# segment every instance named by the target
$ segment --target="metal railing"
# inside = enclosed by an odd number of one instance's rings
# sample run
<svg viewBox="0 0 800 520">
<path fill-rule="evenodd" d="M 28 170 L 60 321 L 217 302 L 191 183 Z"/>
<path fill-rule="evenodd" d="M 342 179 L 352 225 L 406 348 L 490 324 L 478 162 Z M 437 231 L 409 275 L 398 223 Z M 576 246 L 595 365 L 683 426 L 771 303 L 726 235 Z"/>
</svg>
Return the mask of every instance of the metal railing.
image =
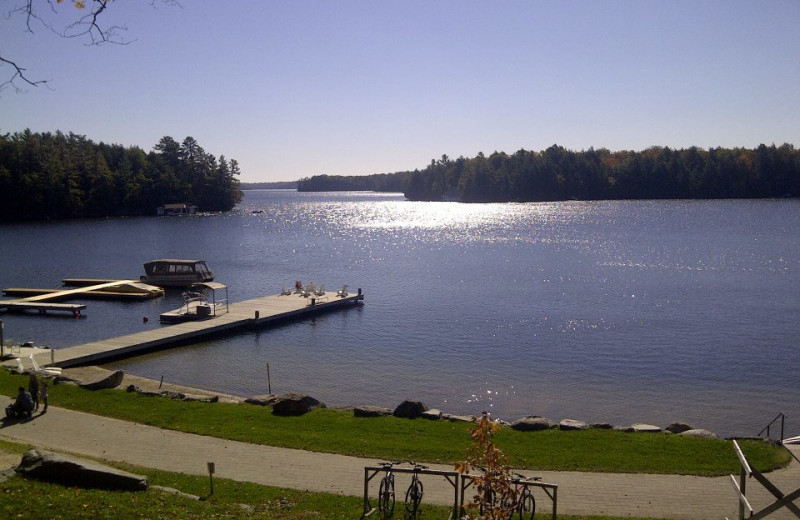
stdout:
<svg viewBox="0 0 800 520">
<path fill-rule="evenodd" d="M 783 444 L 784 438 L 784 425 L 786 416 L 785 413 L 781 412 L 760 431 L 757 435 L 759 438 L 764 436 L 768 439 L 771 438 L 770 434 L 770 430 L 773 424 L 780 420 L 780 435 L 779 442 Z"/>
</svg>

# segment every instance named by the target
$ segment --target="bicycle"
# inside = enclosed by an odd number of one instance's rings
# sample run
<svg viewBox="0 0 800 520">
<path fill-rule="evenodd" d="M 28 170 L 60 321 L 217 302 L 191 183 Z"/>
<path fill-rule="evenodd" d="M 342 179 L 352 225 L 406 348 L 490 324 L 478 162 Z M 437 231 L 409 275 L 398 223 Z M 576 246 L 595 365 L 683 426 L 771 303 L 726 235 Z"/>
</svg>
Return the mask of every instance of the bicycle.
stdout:
<svg viewBox="0 0 800 520">
<path fill-rule="evenodd" d="M 423 486 L 422 482 L 419 478 L 418 470 L 427 469 L 427 467 L 409 461 L 413 466 L 412 480 L 406 493 L 405 498 L 405 508 L 412 516 L 412 518 L 416 518 L 423 496 Z"/>
<path fill-rule="evenodd" d="M 395 504 L 395 478 L 392 470 L 393 466 L 401 461 L 394 462 L 381 462 L 378 465 L 385 469 L 386 473 L 382 479 L 379 486 L 378 501 L 378 509 L 384 518 L 392 516 Z"/>
<path fill-rule="evenodd" d="M 513 512 L 517 513 L 520 520 L 533 520 L 536 506 L 535 499 L 529 485 L 527 483 L 541 480 L 541 477 L 527 477 L 516 472 L 513 482 L 517 491 L 515 494 L 516 498 L 515 503 L 509 504 L 512 511 L 510 518 L 513 517 Z"/>
</svg>

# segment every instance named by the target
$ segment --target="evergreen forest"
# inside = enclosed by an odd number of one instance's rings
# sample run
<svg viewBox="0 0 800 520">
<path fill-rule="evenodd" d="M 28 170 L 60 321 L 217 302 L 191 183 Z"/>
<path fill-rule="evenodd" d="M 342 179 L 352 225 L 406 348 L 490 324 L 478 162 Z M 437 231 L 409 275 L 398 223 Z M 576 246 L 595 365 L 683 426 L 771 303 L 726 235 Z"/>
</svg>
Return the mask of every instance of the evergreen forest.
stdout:
<svg viewBox="0 0 800 520">
<path fill-rule="evenodd" d="M 382 182 L 369 185 L 369 178 L 319 176 L 301 180 L 299 189 L 310 188 L 318 190 L 348 190 L 357 179 L 363 179 L 357 189 L 379 191 L 402 191 L 409 200 L 457 200 L 465 202 L 521 202 L 571 200 L 760 198 L 800 196 L 800 152 L 789 144 L 767 146 L 763 144 L 756 148 L 672 149 L 668 147 L 652 147 L 642 151 L 611 151 L 603 148 L 577 152 L 555 145 L 539 152 L 520 150 L 511 155 L 497 151 L 486 157 L 482 152 L 473 158 L 460 157 L 454 160 L 445 155 L 433 161 L 423 170 L 376 176 Z M 400 183 L 402 189 L 394 189 Z"/>
<path fill-rule="evenodd" d="M 188 136 L 180 143 L 168 136 L 161 138 L 152 151 L 146 153 L 140 148 L 96 143 L 84 136 L 71 133 L 35 133 L 27 130 L 17 133 L 0 135 L 0 221 L 144 215 L 155 215 L 157 206 L 172 203 L 196 204 L 200 211 L 226 211 L 232 209 L 241 199 L 238 176 L 240 172 L 237 161 L 206 153 L 194 138 Z"/>
<path fill-rule="evenodd" d="M 321 192 L 330 191 L 364 191 L 387 192 L 403 192 L 406 188 L 412 172 L 401 172 L 392 174 L 375 174 L 363 176 L 342 176 L 320 175 L 299 179 L 297 187 L 298 191 L 317 191 Z"/>
</svg>

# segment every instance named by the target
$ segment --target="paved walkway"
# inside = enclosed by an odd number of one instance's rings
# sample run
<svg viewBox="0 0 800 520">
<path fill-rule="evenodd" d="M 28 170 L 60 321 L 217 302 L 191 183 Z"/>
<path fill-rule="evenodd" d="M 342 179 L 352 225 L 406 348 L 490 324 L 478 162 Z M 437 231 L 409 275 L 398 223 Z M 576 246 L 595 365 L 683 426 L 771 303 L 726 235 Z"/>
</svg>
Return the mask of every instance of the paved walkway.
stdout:
<svg viewBox="0 0 800 520">
<path fill-rule="evenodd" d="M 0 427 L 0 438 L 30 444 L 40 448 L 99 458 L 169 471 L 201 475 L 207 474 L 206 462 L 214 461 L 217 477 L 267 485 L 362 496 L 364 467 L 375 464 L 375 460 L 256 445 L 176 432 L 58 408 L 50 407 L 47 414 L 34 416 L 32 420 Z M 702 520 L 736 516 L 737 502 L 728 477 L 712 478 L 666 475 L 613 474 L 537 471 L 544 481 L 558 484 L 558 512 L 566 514 L 607 515 Z M 769 474 L 769 478 L 786 493 L 800 487 L 800 463 L 793 461 L 789 468 Z M 452 505 L 453 490 L 447 483 L 425 479 L 426 500 Z M 767 495 L 752 478 L 748 484 L 748 496 L 756 510 L 768 504 Z M 540 494 L 536 509 L 545 512 L 550 507 L 545 497 Z M 772 516 L 770 520 L 795 518 L 785 510 Z M 397 489 L 404 489 L 409 476 L 398 475 Z M 0 406 L 5 406 L 10 399 L 0 395 Z M 375 481 L 370 494 L 378 494 Z M 793 447 L 795 455 L 800 456 L 800 447 Z M 438 466 L 437 469 L 452 470 L 451 466 Z"/>
</svg>

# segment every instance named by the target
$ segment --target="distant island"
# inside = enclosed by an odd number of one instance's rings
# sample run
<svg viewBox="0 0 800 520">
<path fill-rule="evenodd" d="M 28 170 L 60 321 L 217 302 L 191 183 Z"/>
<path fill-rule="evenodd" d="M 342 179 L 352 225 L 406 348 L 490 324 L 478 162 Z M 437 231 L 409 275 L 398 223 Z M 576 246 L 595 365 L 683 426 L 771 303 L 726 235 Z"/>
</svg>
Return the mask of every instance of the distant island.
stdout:
<svg viewBox="0 0 800 520">
<path fill-rule="evenodd" d="M 193 137 L 187 137 L 180 143 L 168 136 L 163 137 L 148 154 L 138 147 L 125 147 L 114 144 L 96 143 L 84 136 L 72 133 L 36 133 L 26 130 L 18 133 L 0 135 L 0 221 L 60 219 L 75 218 L 144 215 L 155 215 L 158 207 L 168 204 L 185 204 L 195 206 L 202 212 L 231 210 L 242 198 L 238 178 L 240 171 L 236 160 L 206 153 Z"/>
<path fill-rule="evenodd" d="M 434 160 L 423 170 L 357 177 L 319 175 L 299 180 L 298 191 L 350 191 L 359 190 L 403 192 L 407 199 L 421 201 L 504 202 L 525 202 L 575 200 L 756 198 L 800 197 L 800 153 L 790 144 L 767 146 L 763 144 L 754 149 L 739 148 L 677 149 L 655 146 L 642 151 L 610 151 L 604 148 L 575 152 L 556 145 L 539 152 L 520 150 L 511 155 L 497 151 L 486 157 L 482 152 L 473 158 L 460 157 L 454 161 L 444 154 L 439 160 Z"/>
<path fill-rule="evenodd" d="M 240 183 L 240 188 L 244 191 L 251 190 L 276 189 L 297 189 L 298 185 L 298 181 L 287 181 L 285 182 L 266 182 L 244 183 Z"/>
</svg>

